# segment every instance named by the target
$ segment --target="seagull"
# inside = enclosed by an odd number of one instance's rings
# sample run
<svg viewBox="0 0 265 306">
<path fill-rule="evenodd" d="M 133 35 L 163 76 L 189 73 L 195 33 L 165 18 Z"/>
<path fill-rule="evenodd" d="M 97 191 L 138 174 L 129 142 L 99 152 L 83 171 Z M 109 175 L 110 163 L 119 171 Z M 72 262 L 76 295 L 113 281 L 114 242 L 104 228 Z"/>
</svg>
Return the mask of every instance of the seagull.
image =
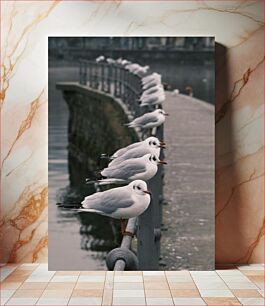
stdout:
<svg viewBox="0 0 265 306">
<path fill-rule="evenodd" d="M 150 203 L 150 198 L 151 193 L 147 189 L 147 184 L 142 180 L 135 180 L 128 184 L 128 185 L 116 188 L 101 192 L 94 193 L 93 195 L 88 196 L 81 202 L 82 206 L 82 211 L 87 212 L 94 212 L 103 215 L 118 219 L 126 219 L 136 217 L 143 213 L 147 208 Z"/>
<path fill-rule="evenodd" d="M 128 151 L 133 150 L 142 146 L 156 146 L 159 144 L 161 147 L 165 147 L 165 143 L 160 141 L 159 140 L 158 138 L 151 136 L 142 141 L 131 144 L 127 146 L 116 151 L 111 157 L 113 159 L 119 157 L 123 156 L 122 155 L 127 153 Z"/>
<path fill-rule="evenodd" d="M 149 66 L 145 66 L 143 67 L 139 67 L 139 68 L 134 70 L 132 73 L 139 76 L 140 77 L 144 76 L 144 74 L 145 76 L 149 68 Z"/>
<path fill-rule="evenodd" d="M 144 141 L 140 142 L 140 145 L 137 146 L 131 149 L 127 150 L 122 154 L 118 157 L 114 158 L 109 164 L 108 167 L 111 166 L 117 165 L 126 160 L 141 157 L 147 154 L 150 154 L 155 155 L 159 157 L 161 148 L 165 148 L 165 147 L 164 143 L 160 143 L 160 141 L 155 137 L 150 137 Z"/>
<path fill-rule="evenodd" d="M 146 182 L 139 180 L 134 180 L 126 186 L 116 188 L 101 192 L 98 192 L 92 195 L 86 197 L 82 202 L 82 208 L 78 211 L 85 212 L 91 212 L 114 218 L 121 220 L 121 230 L 123 235 L 133 236 L 133 233 L 125 232 L 124 219 L 136 217 L 142 214 L 148 207 L 150 203 L 151 199 L 151 193 L 148 191 Z"/>
<path fill-rule="evenodd" d="M 102 55 L 96 58 L 96 62 L 98 63 L 105 60 L 105 57 Z"/>
<path fill-rule="evenodd" d="M 163 85 L 161 84 L 161 80 L 155 78 L 153 79 L 149 82 L 143 85 L 142 88 L 144 91 L 149 89 L 155 86 Z"/>
<path fill-rule="evenodd" d="M 156 80 L 160 81 L 161 84 L 161 75 L 157 73 L 152 73 L 152 74 L 142 78 L 142 83 L 143 85 L 149 83 L 154 80 Z"/>
<path fill-rule="evenodd" d="M 107 58 L 106 60 L 108 64 L 113 64 L 117 62 L 115 60 L 111 58 Z"/>
<path fill-rule="evenodd" d="M 163 91 L 164 93 L 164 90 L 162 84 L 160 84 L 155 86 L 154 86 L 144 91 L 141 96 L 140 99 L 155 93 L 158 92 Z"/>
<path fill-rule="evenodd" d="M 141 116 L 136 118 L 131 122 L 127 124 L 124 124 L 131 128 L 140 127 L 138 128 L 145 129 L 151 129 L 159 126 L 165 122 L 165 116 L 167 116 L 170 114 L 164 113 L 166 112 L 162 109 L 156 109 L 155 111 L 147 113 Z"/>
<path fill-rule="evenodd" d="M 165 99 L 165 95 L 164 91 L 157 91 L 156 93 L 148 95 L 145 97 L 141 99 L 140 98 L 141 102 L 140 107 L 145 106 L 161 104 Z"/>
<path fill-rule="evenodd" d="M 99 181 L 101 185 L 106 183 L 125 182 L 139 179 L 146 181 L 152 178 L 156 173 L 158 169 L 158 164 L 166 164 L 166 162 L 161 160 L 155 155 L 147 154 L 139 158 L 135 158 L 126 160 L 120 163 L 106 168 L 101 171 L 101 175 L 105 178 Z"/>
</svg>

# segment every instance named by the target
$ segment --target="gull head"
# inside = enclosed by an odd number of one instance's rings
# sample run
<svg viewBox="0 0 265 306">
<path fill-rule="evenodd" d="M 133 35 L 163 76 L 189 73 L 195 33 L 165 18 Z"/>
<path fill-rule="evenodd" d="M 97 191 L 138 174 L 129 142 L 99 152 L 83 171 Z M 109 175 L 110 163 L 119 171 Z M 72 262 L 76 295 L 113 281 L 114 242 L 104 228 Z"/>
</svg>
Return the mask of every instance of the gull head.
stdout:
<svg viewBox="0 0 265 306">
<path fill-rule="evenodd" d="M 159 160 L 159 158 L 155 155 L 151 154 L 147 154 L 148 155 L 145 155 L 147 159 L 148 157 L 148 162 L 156 165 L 163 164 L 168 164 L 164 161 Z"/>
<path fill-rule="evenodd" d="M 151 149 L 152 148 L 158 149 L 161 148 L 165 148 L 165 144 L 164 142 L 160 142 L 158 138 L 151 136 L 153 137 L 148 137 L 145 141 Z"/>
<path fill-rule="evenodd" d="M 146 182 L 145 182 L 142 180 L 135 180 L 133 181 L 128 185 L 132 188 L 133 192 L 139 195 L 144 195 L 148 194 L 151 195 L 150 191 L 148 191 Z"/>
<path fill-rule="evenodd" d="M 155 113 L 159 116 L 162 116 L 160 115 L 165 116 L 169 116 L 168 112 L 167 114 L 163 109 L 158 109 L 154 111 L 156 112 Z"/>
</svg>

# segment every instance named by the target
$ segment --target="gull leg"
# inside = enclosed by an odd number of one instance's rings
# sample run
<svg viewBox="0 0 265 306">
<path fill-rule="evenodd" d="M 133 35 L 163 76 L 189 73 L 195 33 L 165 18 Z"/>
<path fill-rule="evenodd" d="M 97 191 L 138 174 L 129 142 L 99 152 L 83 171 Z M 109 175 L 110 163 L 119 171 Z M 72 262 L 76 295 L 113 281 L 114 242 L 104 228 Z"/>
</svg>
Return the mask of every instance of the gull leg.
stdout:
<svg viewBox="0 0 265 306">
<path fill-rule="evenodd" d="M 134 236 L 133 233 L 126 231 L 126 229 L 125 220 L 123 219 L 121 219 L 121 232 L 123 236 L 128 236 L 132 237 Z"/>
</svg>

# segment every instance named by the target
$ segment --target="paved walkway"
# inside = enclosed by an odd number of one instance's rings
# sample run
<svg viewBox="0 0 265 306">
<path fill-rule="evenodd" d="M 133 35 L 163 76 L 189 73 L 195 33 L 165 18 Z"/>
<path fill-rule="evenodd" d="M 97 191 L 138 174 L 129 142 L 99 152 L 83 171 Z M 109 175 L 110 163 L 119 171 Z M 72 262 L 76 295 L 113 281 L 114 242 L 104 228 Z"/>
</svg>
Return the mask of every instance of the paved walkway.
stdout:
<svg viewBox="0 0 265 306">
<path fill-rule="evenodd" d="M 166 170 L 164 192 L 168 205 L 164 206 L 164 223 L 168 227 L 168 231 L 164 232 L 161 241 L 161 252 L 163 259 L 167 265 L 161 268 L 167 270 L 188 269 L 201 270 L 214 269 L 214 149 L 214 107 L 209 104 L 187 96 L 181 95 L 174 95 L 168 91 L 166 100 L 163 106 L 166 111 L 170 114 L 165 123 L 164 132 L 167 148 L 165 152 L 165 159 L 168 163 Z"/>
<path fill-rule="evenodd" d="M 146 305 L 151 306 L 164 305 L 168 306 L 181 305 L 264 305 L 264 268 L 261 264 L 237 267 L 233 266 L 220 267 L 220 270 L 212 271 L 170 271 L 166 272 L 160 271 L 131 272 L 79 271 L 48 271 L 47 264 L 28 264 L 16 265 L 5 265 L 1 270 L 1 305 L 94 305 L 124 305 Z"/>
</svg>

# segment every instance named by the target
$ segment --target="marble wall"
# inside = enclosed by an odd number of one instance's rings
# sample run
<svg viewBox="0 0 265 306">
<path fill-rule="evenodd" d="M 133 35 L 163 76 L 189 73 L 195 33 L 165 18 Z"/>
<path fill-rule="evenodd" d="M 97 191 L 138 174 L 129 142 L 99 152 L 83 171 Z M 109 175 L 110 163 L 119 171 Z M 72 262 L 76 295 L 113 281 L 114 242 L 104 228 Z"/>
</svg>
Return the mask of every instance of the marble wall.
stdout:
<svg viewBox="0 0 265 306">
<path fill-rule="evenodd" d="M 177 36 L 196 35 L 215 36 L 217 42 L 225 47 L 218 50 L 219 57 L 217 67 L 216 150 L 216 262 L 263 262 L 263 184 L 264 176 L 263 153 L 264 142 L 263 131 L 264 114 L 263 105 L 264 42 L 263 34 L 264 28 L 263 1 L 245 1 L 164 1 L 163 6 L 157 1 L 125 1 L 1 1 L 1 162 L 1 262 L 24 262 L 47 261 L 47 197 L 48 193 L 47 164 L 47 123 L 47 36 L 148 35 L 173 35 Z"/>
</svg>

